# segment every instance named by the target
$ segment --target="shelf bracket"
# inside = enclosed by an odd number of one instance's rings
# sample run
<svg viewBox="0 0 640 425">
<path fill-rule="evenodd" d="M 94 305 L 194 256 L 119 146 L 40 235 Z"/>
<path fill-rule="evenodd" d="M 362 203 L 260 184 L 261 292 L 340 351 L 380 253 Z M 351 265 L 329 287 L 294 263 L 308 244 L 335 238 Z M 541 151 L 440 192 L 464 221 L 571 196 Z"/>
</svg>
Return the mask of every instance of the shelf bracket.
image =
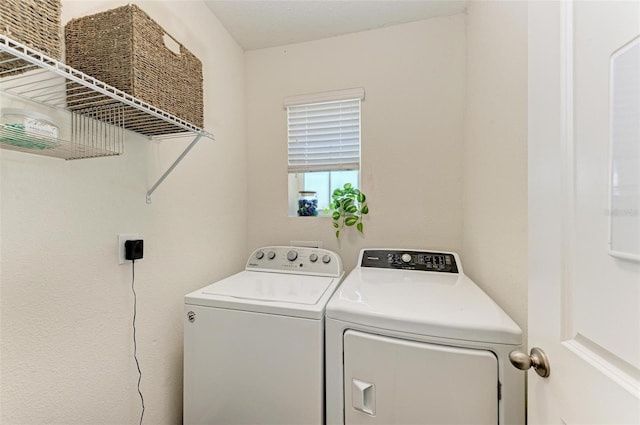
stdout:
<svg viewBox="0 0 640 425">
<path fill-rule="evenodd" d="M 203 136 L 205 134 L 199 133 L 183 152 L 174 162 L 169 168 L 158 180 L 148 191 L 146 195 L 146 200 L 147 204 L 151 204 L 151 196 L 153 193 L 166 178 L 173 170 L 184 158 Z"/>
</svg>

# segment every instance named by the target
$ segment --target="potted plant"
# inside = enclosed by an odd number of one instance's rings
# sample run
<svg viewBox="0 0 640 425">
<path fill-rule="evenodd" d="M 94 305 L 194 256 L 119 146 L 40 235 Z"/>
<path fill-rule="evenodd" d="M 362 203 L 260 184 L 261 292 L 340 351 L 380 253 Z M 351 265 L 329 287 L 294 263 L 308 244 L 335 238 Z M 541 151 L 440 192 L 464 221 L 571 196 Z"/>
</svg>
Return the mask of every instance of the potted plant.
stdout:
<svg viewBox="0 0 640 425">
<path fill-rule="evenodd" d="M 345 183 L 343 187 L 335 189 L 332 194 L 332 201 L 329 208 L 324 212 L 328 214 L 330 213 L 333 221 L 333 226 L 335 230 L 335 236 L 339 239 L 341 232 L 345 227 L 351 227 L 355 226 L 360 233 L 363 233 L 363 216 L 368 214 L 369 210 L 366 200 L 365 194 L 358 189 L 354 187 L 349 183 Z"/>
</svg>

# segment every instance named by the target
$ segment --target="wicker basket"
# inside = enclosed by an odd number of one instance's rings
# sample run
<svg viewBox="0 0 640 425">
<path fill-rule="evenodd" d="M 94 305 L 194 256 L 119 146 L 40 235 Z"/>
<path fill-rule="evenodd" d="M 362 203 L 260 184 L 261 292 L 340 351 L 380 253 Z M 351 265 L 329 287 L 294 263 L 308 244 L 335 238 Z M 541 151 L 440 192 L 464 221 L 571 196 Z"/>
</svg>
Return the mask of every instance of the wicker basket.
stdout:
<svg viewBox="0 0 640 425">
<path fill-rule="evenodd" d="M 54 59 L 61 60 L 61 0 L 0 0 L 0 33 L 16 41 L 34 49 Z M 6 71 L 23 67 L 28 64 L 21 60 L 7 61 L 14 56 L 4 52 L 0 52 L 0 62 L 8 61 L 0 64 L 0 72 L 2 76 L 17 74 L 27 70 L 23 69 L 8 73 Z"/>
<path fill-rule="evenodd" d="M 81 71 L 199 127 L 203 128 L 203 83 L 202 66 L 201 61 L 178 42 L 179 53 L 175 53 L 166 46 L 164 41 L 165 31 L 143 11 L 135 5 L 128 5 L 89 16 L 71 20 L 65 27 L 66 64 Z"/>
</svg>

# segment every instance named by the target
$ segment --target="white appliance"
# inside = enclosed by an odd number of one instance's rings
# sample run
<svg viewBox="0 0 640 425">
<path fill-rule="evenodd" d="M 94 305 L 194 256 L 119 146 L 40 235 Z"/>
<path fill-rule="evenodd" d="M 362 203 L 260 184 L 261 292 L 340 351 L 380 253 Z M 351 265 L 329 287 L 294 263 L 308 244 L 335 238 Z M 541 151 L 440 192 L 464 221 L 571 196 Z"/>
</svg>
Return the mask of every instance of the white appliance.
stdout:
<svg viewBox="0 0 640 425">
<path fill-rule="evenodd" d="M 253 251 L 247 263 L 245 270 L 189 294 L 185 296 L 184 349 L 184 424 L 324 424 L 324 315 L 326 304 L 344 277 L 342 262 L 337 254 L 327 250 L 302 247 L 270 246 Z"/>
<path fill-rule="evenodd" d="M 524 374 L 509 364 L 508 353 L 522 347 L 522 332 L 500 307 L 464 274 L 458 255 L 454 253 L 395 249 L 367 249 L 361 251 L 357 266 L 346 278 L 327 306 L 326 317 L 326 342 L 327 424 L 525 424 L 525 393 Z"/>
</svg>

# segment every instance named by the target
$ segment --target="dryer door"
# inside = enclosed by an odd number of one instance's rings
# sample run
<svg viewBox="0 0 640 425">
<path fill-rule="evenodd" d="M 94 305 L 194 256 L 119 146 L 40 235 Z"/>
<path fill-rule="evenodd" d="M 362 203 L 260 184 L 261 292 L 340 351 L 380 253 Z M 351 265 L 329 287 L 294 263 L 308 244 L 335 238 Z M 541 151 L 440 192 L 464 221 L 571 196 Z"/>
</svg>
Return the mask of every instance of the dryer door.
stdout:
<svg viewBox="0 0 640 425">
<path fill-rule="evenodd" d="M 344 386 L 345 424 L 384 424 L 388 425 L 409 424 L 498 424 L 498 360 L 491 351 L 451 347 L 380 336 L 351 330 L 344 333 Z"/>
</svg>

